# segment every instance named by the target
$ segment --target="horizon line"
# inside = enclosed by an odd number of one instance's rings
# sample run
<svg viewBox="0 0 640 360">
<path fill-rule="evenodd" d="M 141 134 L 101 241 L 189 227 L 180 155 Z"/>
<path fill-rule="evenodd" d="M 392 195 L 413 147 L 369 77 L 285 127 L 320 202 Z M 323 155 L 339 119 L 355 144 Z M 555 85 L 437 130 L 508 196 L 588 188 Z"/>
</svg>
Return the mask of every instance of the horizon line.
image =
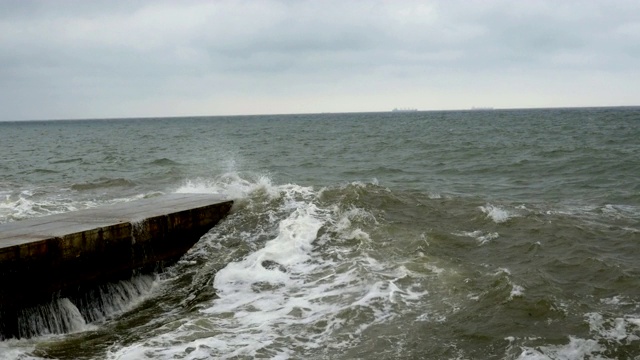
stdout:
<svg viewBox="0 0 640 360">
<path fill-rule="evenodd" d="M 0 122 L 34 122 L 57 121 L 70 121 L 113 120 L 123 120 L 128 119 L 130 120 L 188 118 L 225 117 L 247 117 L 270 116 L 320 115 L 341 114 L 393 113 L 397 115 L 397 112 L 393 112 L 392 110 L 380 111 L 338 111 L 334 112 L 330 111 L 322 112 L 294 113 L 275 113 L 253 114 L 228 114 L 206 115 L 181 115 L 159 116 L 144 116 L 122 117 L 98 117 L 90 118 L 86 117 L 68 118 L 27 119 L 17 120 L 0 120 Z M 597 105 L 593 106 L 565 106 L 543 107 L 506 107 L 502 108 L 498 107 L 475 107 L 456 109 L 417 109 L 410 113 L 423 112 L 462 112 L 466 111 L 473 112 L 484 110 L 485 112 L 500 111 L 527 110 L 551 110 L 570 109 L 625 108 L 633 108 L 640 107 L 640 105 Z"/>
</svg>

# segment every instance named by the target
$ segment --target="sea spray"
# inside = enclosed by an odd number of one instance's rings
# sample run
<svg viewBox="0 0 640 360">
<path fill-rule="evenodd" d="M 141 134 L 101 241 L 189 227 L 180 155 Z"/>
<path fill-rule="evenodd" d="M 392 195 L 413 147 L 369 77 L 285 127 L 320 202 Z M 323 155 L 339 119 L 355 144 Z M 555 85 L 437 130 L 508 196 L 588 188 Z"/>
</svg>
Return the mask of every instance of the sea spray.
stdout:
<svg viewBox="0 0 640 360">
<path fill-rule="evenodd" d="M 420 285 L 423 277 L 403 266 L 376 259 L 369 254 L 371 247 L 368 231 L 377 223 L 369 210 L 355 207 L 352 202 L 318 205 L 319 192 L 309 187 L 288 184 L 278 185 L 254 186 L 240 202 L 241 206 L 221 224 L 213 229 L 186 255 L 183 263 L 176 265 L 185 269 L 207 259 L 201 258 L 204 249 L 228 242 L 230 238 L 238 238 L 253 248 L 239 259 L 231 261 L 216 272 L 211 285 L 217 296 L 202 306 L 198 322 L 185 321 L 172 332 L 155 336 L 153 343 L 163 344 L 180 339 L 183 345 L 166 349 L 142 346 L 113 348 L 111 354 L 114 358 L 129 359 L 151 352 L 161 357 L 181 356 L 185 353 L 208 357 L 231 358 L 238 356 L 263 356 L 287 358 L 294 354 L 312 354 L 324 344 L 333 344 L 326 351 L 332 352 L 351 347 L 359 342 L 358 338 L 369 328 L 399 316 L 399 309 L 417 305 L 430 293 Z M 248 216 L 261 218 L 265 223 L 249 228 L 241 224 Z M 361 242 L 361 247 L 344 247 L 354 241 Z M 363 185 L 353 184 L 352 191 Z M 210 259 L 217 264 L 220 259 Z"/>
</svg>

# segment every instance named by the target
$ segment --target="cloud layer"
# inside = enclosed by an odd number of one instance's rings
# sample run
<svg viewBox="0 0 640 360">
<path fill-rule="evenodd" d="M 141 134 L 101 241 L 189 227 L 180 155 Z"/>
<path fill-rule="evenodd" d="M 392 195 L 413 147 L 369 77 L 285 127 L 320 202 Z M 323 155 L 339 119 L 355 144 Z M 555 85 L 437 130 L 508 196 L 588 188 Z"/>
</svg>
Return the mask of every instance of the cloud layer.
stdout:
<svg viewBox="0 0 640 360">
<path fill-rule="evenodd" d="M 408 106 L 423 109 L 454 109 L 474 106 L 519 107 L 638 105 L 640 70 L 640 3 L 633 1 L 476 1 L 174 1 L 122 1 L 106 2 L 42 1 L 7 1 L 0 4 L 0 120 L 70 118 L 283 113 L 338 111 L 381 111 Z"/>
</svg>

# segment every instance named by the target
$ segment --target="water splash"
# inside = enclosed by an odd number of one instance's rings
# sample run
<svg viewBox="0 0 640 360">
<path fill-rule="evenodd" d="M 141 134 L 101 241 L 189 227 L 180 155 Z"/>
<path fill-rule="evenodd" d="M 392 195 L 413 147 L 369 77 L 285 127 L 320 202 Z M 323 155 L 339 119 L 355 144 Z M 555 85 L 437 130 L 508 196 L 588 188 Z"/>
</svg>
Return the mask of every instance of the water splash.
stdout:
<svg viewBox="0 0 640 360">
<path fill-rule="evenodd" d="M 103 320 L 132 308 L 145 299 L 157 285 L 155 277 L 150 275 L 138 275 L 131 279 L 118 282 L 105 284 L 85 291 L 75 296 L 55 299 L 48 303 L 21 309 L 17 312 L 17 336 L 21 338 L 27 338 L 52 334 L 63 334 L 84 331 L 95 328 L 91 323 Z"/>
<path fill-rule="evenodd" d="M 369 328 L 398 317 L 400 308 L 410 307 L 422 302 L 429 293 L 419 285 L 423 276 L 400 264 L 377 259 L 368 252 L 372 250 L 370 231 L 378 222 L 370 212 L 351 203 L 323 203 L 320 199 L 321 190 L 292 184 L 273 185 L 268 178 L 257 178 L 255 182 L 243 179 L 234 184 L 225 184 L 229 188 L 241 188 L 245 198 L 239 215 L 228 217 L 223 225 L 215 228 L 191 251 L 191 258 L 206 261 L 204 248 L 217 246 L 231 238 L 239 238 L 253 249 L 240 259 L 233 259 L 216 272 L 213 282 L 217 297 L 202 306 L 197 317 L 187 319 L 173 330 L 160 333 L 144 344 L 111 347 L 108 357 L 115 359 L 133 359 L 151 354 L 157 358 L 190 357 L 196 356 L 220 358 L 251 357 L 288 358 L 352 348 Z M 221 183 L 191 183 L 181 189 L 191 191 L 196 187 L 208 192 L 219 190 Z M 249 212 L 266 222 L 248 228 L 243 226 Z M 354 183 L 355 188 L 369 185 Z"/>
<path fill-rule="evenodd" d="M 486 214 L 486 216 L 492 220 L 496 223 L 503 223 L 507 221 L 513 217 L 517 215 L 511 212 L 510 212 L 505 209 L 491 204 L 487 204 L 487 205 L 479 207 L 482 212 Z"/>
<path fill-rule="evenodd" d="M 88 329 L 87 324 L 77 307 L 67 298 L 63 298 L 54 300 L 48 304 L 22 309 L 18 312 L 18 336 L 21 338 L 28 338 L 40 335 L 69 333 L 81 331 Z"/>
</svg>

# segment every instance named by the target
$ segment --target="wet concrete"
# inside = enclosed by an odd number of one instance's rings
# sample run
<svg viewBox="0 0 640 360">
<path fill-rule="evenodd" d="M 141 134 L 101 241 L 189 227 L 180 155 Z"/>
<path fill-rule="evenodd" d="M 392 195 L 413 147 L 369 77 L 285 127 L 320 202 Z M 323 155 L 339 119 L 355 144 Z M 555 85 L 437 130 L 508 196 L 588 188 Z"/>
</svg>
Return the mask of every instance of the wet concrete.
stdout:
<svg viewBox="0 0 640 360">
<path fill-rule="evenodd" d="M 11 328 L 10 314 L 16 309 L 34 305 L 71 294 L 100 283 L 130 278 L 135 273 L 156 270 L 178 259 L 229 212 L 233 202 L 214 195 L 200 194 L 173 194 L 96 208 L 23 220 L 0 225 L 0 316 L 4 329 Z"/>
</svg>

